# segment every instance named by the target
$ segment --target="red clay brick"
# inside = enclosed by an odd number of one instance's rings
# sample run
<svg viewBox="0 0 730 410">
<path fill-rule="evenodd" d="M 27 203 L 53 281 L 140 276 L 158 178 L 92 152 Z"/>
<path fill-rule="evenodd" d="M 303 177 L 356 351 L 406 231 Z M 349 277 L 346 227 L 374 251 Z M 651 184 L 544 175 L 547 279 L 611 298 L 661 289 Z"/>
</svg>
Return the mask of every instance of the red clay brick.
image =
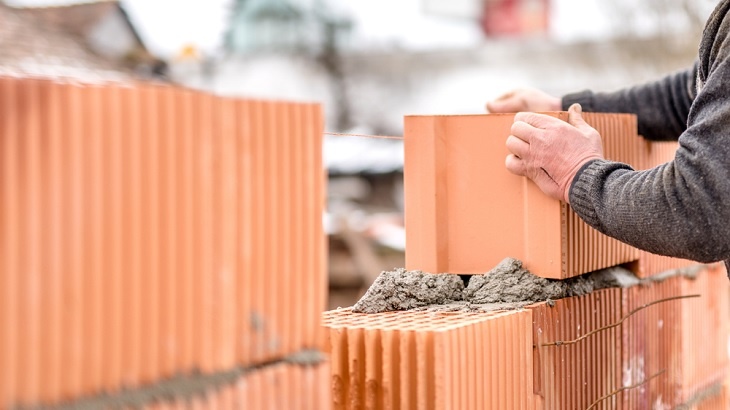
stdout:
<svg viewBox="0 0 730 410">
<path fill-rule="evenodd" d="M 562 299 L 555 301 L 554 306 L 542 303 L 532 307 L 534 322 L 532 343 L 534 344 L 534 365 L 535 392 L 540 409 L 585 409 L 597 400 L 620 387 L 621 377 L 621 328 L 610 329 L 595 334 L 579 342 L 570 344 L 550 345 L 550 343 L 572 341 L 592 331 L 619 322 L 621 313 L 621 289 L 615 289 L 597 291 L 585 296 Z M 620 398 L 615 397 L 601 402 L 595 409 L 615 409 Z"/>
<path fill-rule="evenodd" d="M 207 410 L 262 409 L 320 410 L 327 410 L 331 407 L 329 385 L 330 370 L 327 361 L 313 366 L 303 366 L 282 363 L 255 370 L 241 377 L 230 385 L 211 390 L 201 396 L 179 398 L 154 402 L 142 407 L 143 410 Z"/>
<path fill-rule="evenodd" d="M 675 141 L 644 141 L 645 147 L 644 151 L 646 154 L 646 158 L 644 166 L 642 169 L 649 169 L 666 163 L 672 161 L 675 157 L 676 151 L 680 145 Z"/>
<path fill-rule="evenodd" d="M 710 394 L 709 397 L 704 397 L 697 403 L 687 407 L 686 406 L 687 410 L 726 410 L 730 408 L 730 395 L 728 392 L 728 386 L 726 382 L 722 387 L 719 393 L 714 394 Z"/>
<path fill-rule="evenodd" d="M 605 289 L 583 296 L 556 300 L 552 306 L 543 302 L 518 312 L 470 313 L 392 312 L 372 315 L 352 313 L 348 308 L 324 313 L 324 326 L 328 329 L 332 368 L 332 400 L 335 409 L 372 408 L 445 408 L 584 409 L 597 402 L 595 409 L 674 408 L 690 401 L 728 378 L 728 328 L 730 305 L 725 272 L 721 266 L 713 265 L 698 270 L 694 279 L 676 276 L 626 289 Z M 699 298 L 668 301 L 649 306 L 629 315 L 632 310 L 666 298 L 700 293 Z M 712 408 L 726 398 L 708 398 L 700 408 Z"/>
<path fill-rule="evenodd" d="M 676 258 L 653 254 L 645 251 L 640 251 L 639 260 L 634 264 L 629 265 L 632 271 L 640 278 L 645 278 L 669 271 L 697 266 L 700 263 L 693 261 L 684 259 Z"/>
<path fill-rule="evenodd" d="M 699 294 L 699 298 L 668 302 L 653 306 L 638 312 L 625 322 L 623 339 L 624 351 L 623 374 L 625 385 L 664 371 L 656 380 L 652 389 L 635 389 L 624 393 L 624 403 L 626 408 L 639 408 L 660 403 L 671 408 L 687 402 L 690 398 L 709 387 L 726 379 L 728 375 L 728 312 L 730 308 L 727 289 L 727 279 L 722 268 L 716 265 L 706 268 L 698 273 L 696 279 L 675 277 L 659 282 L 626 290 L 622 311 L 623 315 L 644 304 L 668 297 Z"/>
<path fill-rule="evenodd" d="M 333 407 L 339 409 L 371 408 L 378 409 L 482 409 L 489 408 L 534 409 L 532 377 L 531 331 L 532 311 L 485 313 L 394 312 L 375 314 L 356 314 L 345 308 L 324 313 L 324 326 L 328 329 L 331 350 Z"/>
<path fill-rule="evenodd" d="M 585 224 L 563 203 L 548 198 L 532 183 L 525 178 L 510 174 L 503 166 L 507 151 L 504 143 L 513 121 L 513 115 L 503 114 L 460 116 L 425 116 L 405 117 L 405 167 L 406 267 L 434 273 L 454 273 L 471 274 L 487 272 L 507 255 L 522 260 L 527 268 L 539 276 L 554 278 L 565 278 L 639 259 L 637 250 L 599 233 Z M 628 115 L 587 113 L 585 119 L 602 133 L 607 158 L 628 163 L 638 167 L 643 166 L 645 144 L 637 135 L 635 117 Z M 567 113 L 553 113 L 557 117 L 567 120 Z"/>
<path fill-rule="evenodd" d="M 321 157 L 322 115 L 318 105 L 227 99 L 179 88 L 145 84 L 125 85 L 111 84 L 79 85 L 47 80 L 0 78 L 0 247 L 0 391 L 0 406 L 48 404 L 140 385 L 194 370 L 213 372 L 277 360 L 305 348 L 323 348 L 319 316 L 324 307 L 326 287 L 324 236 L 321 223 L 325 180 Z"/>
</svg>

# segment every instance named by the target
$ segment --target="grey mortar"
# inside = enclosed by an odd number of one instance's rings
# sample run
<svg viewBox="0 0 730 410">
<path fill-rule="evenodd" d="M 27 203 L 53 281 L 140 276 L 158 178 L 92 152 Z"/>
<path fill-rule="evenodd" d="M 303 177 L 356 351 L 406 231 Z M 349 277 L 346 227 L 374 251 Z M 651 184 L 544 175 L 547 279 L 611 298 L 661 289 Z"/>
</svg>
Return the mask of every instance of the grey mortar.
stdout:
<svg viewBox="0 0 730 410">
<path fill-rule="evenodd" d="M 472 276 L 464 292 L 464 300 L 477 304 L 507 302 L 505 303 L 528 302 L 536 302 L 551 299 L 558 299 L 570 296 L 582 295 L 593 291 L 593 285 L 591 281 L 583 278 L 563 281 L 551 280 L 536 276 L 523 268 L 521 261 L 511 258 L 506 258 L 486 274 Z"/>
<path fill-rule="evenodd" d="M 500 310 L 518 309 L 534 303 L 588 294 L 595 290 L 612 287 L 628 287 L 636 285 L 639 281 L 631 272 L 619 267 L 610 268 L 586 275 L 565 280 L 555 280 L 538 277 L 523 268 L 521 261 L 511 258 L 506 258 L 486 274 L 480 275 L 472 275 L 465 289 L 459 275 L 449 274 L 433 274 L 402 269 L 383 272 L 353 308 L 353 312 L 368 313 L 401 310 L 424 310 L 444 312 L 457 311 L 482 312 Z"/>
<path fill-rule="evenodd" d="M 80 410 L 117 409 L 141 409 L 153 403 L 177 401 L 188 401 L 196 397 L 203 397 L 210 392 L 236 383 L 242 377 L 250 373 L 283 363 L 288 363 L 304 367 L 317 365 L 327 360 L 326 355 L 316 350 L 303 350 L 279 360 L 263 363 L 248 368 L 238 367 L 217 373 L 207 374 L 195 373 L 178 376 L 152 384 L 114 393 L 85 397 L 71 402 L 52 405 L 22 406 L 10 406 L 10 410 Z"/>
<path fill-rule="evenodd" d="M 434 304 L 438 305 L 461 300 L 464 287 L 463 280 L 457 275 L 430 274 L 419 271 L 407 271 L 401 268 L 394 271 L 386 271 L 382 272 L 365 294 L 352 308 L 353 312 L 364 313 L 375 313 L 387 311 L 409 310 Z"/>
<path fill-rule="evenodd" d="M 670 270 L 651 276 L 647 278 L 643 279 L 643 282 L 651 283 L 652 282 L 662 282 L 668 279 L 679 276 L 692 280 L 696 279 L 698 274 L 704 269 L 705 269 L 706 265 L 698 265 L 678 269 Z"/>
<path fill-rule="evenodd" d="M 693 396 L 685 403 L 675 408 L 675 410 L 689 410 L 693 408 L 698 404 L 706 400 L 719 395 L 722 394 L 723 388 L 723 383 L 716 383 L 705 389 L 697 393 Z"/>
</svg>

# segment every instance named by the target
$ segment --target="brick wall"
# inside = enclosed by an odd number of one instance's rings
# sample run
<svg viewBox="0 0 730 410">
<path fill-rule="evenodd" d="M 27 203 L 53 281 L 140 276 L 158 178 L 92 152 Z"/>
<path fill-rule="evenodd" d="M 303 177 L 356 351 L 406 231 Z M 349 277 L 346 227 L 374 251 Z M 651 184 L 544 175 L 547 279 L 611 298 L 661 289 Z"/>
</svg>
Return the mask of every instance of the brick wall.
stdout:
<svg viewBox="0 0 730 410">
<path fill-rule="evenodd" d="M 0 78 L 0 408 L 82 402 L 103 393 L 110 398 L 136 400 L 163 384 L 180 380 L 214 392 L 200 403 L 209 403 L 217 394 L 240 397 L 247 395 L 286 402 L 293 390 L 324 378 L 326 364 L 321 354 L 292 365 L 289 360 L 304 352 L 318 352 L 324 347 L 319 315 L 324 308 L 326 287 L 324 243 L 321 221 L 324 203 L 324 174 L 321 159 L 322 113 L 318 105 L 229 99 L 174 87 L 153 85 L 75 84 L 49 80 Z M 329 402 L 312 391 L 296 400 Z"/>
<path fill-rule="evenodd" d="M 541 303 L 519 311 L 484 313 L 444 313 L 424 311 L 359 314 L 343 309 L 324 313 L 324 326 L 328 329 L 332 366 L 333 406 L 338 409 L 375 408 L 426 409 L 589 409 L 681 408 L 685 405 L 701 408 L 724 408 L 728 406 L 724 384 L 728 376 L 728 314 L 730 307 L 725 270 L 713 266 L 700 268 L 695 278 L 678 276 L 625 289 L 606 289 L 583 296 L 557 300 L 553 304 Z M 700 294 L 697 298 L 664 301 L 629 314 L 643 305 L 668 298 Z"/>
<path fill-rule="evenodd" d="M 507 153 L 504 142 L 514 117 L 509 115 L 407 117 L 406 122 L 406 268 L 446 274 L 485 273 L 506 256 L 519 258 L 538 276 L 560 279 L 622 264 L 643 279 L 637 286 L 599 290 L 584 296 L 537 304 L 518 311 L 482 313 L 449 313 L 425 311 L 355 314 L 347 308 L 324 313 L 324 326 L 328 330 L 332 364 L 333 405 L 337 408 L 474 409 L 729 409 L 727 386 L 730 300 L 726 271 L 722 265 L 706 265 L 647 253 L 616 242 L 587 226 L 564 204 L 546 198 L 529 180 L 508 173 L 502 164 Z M 635 117 L 616 114 L 587 114 L 585 119 L 602 133 L 606 157 L 644 169 L 672 160 L 677 143 L 649 143 L 637 136 Z M 564 120 L 566 113 L 553 113 Z"/>
<path fill-rule="evenodd" d="M 324 313 L 324 324 L 329 330 L 329 340 L 332 364 L 332 380 L 334 409 L 370 408 L 375 409 L 503 409 L 532 408 L 534 402 L 532 376 L 533 360 L 531 350 L 532 316 L 530 311 L 485 314 L 454 312 L 390 312 L 375 314 L 355 314 L 347 308 Z"/>
</svg>

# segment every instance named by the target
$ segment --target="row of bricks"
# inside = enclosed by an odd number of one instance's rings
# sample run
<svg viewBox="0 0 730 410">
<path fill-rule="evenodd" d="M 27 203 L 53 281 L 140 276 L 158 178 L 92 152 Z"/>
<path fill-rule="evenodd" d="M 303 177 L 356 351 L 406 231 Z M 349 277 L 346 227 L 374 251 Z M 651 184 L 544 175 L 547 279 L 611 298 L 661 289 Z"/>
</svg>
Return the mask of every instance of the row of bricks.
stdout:
<svg viewBox="0 0 730 410">
<path fill-rule="evenodd" d="M 67 403 L 61 408 L 92 408 L 100 410 L 218 410 L 267 409 L 316 410 L 326 410 L 330 408 L 328 379 L 330 371 L 328 362 L 324 362 L 314 366 L 304 366 L 282 363 L 251 371 L 233 382 L 217 388 L 212 388 L 201 394 L 188 395 L 183 388 L 178 392 L 169 392 L 162 397 L 144 399 L 109 396 L 92 403 Z"/>
<path fill-rule="evenodd" d="M 510 113 L 460 116 L 421 116 L 405 117 L 405 170 L 406 269 L 437 273 L 479 274 L 488 271 L 507 256 L 522 260 L 526 268 L 539 276 L 562 279 L 613 266 L 636 261 L 635 272 L 640 276 L 686 265 L 687 261 L 667 259 L 664 266 L 644 265 L 639 250 L 602 234 L 586 224 L 564 203 L 548 198 L 527 178 L 510 174 L 503 165 L 508 152 L 504 144 L 514 118 Z M 677 142 L 647 142 L 637 135 L 636 119 L 633 115 L 586 113 L 585 120 L 597 129 L 603 137 L 604 151 L 608 159 L 628 163 L 638 170 L 650 168 L 672 160 L 677 147 Z M 563 120 L 567 120 L 567 113 L 551 113 Z"/>
<path fill-rule="evenodd" d="M 719 392 L 708 397 L 698 398 L 698 403 L 692 403 L 683 407 L 679 407 L 679 410 L 727 410 L 730 406 L 730 380 L 727 380 L 723 386 L 718 386 Z"/>
<path fill-rule="evenodd" d="M 0 77 L 0 364 L 0 406 L 47 404 L 152 383 L 161 379 L 197 371 L 209 373 L 276 360 L 303 349 L 322 349 L 323 333 L 319 321 L 326 299 L 325 253 L 322 220 L 325 181 L 321 158 L 322 114 L 318 105 L 229 99 L 167 86 L 76 85 L 50 81 Z"/>
<path fill-rule="evenodd" d="M 540 303 L 521 311 L 485 313 L 411 311 L 374 314 L 355 314 L 347 308 L 324 313 L 324 325 L 328 328 L 332 367 L 333 404 L 336 409 L 372 408 L 417 409 L 586 409 L 596 402 L 595 409 L 673 408 L 692 401 L 730 376 L 727 349 L 730 306 L 724 269 L 714 265 L 705 268 L 693 279 L 681 276 L 630 288 L 600 290 L 585 296 L 562 299 L 551 305 Z M 630 313 L 640 306 L 667 298 L 696 294 L 701 297 L 663 302 Z"/>
</svg>

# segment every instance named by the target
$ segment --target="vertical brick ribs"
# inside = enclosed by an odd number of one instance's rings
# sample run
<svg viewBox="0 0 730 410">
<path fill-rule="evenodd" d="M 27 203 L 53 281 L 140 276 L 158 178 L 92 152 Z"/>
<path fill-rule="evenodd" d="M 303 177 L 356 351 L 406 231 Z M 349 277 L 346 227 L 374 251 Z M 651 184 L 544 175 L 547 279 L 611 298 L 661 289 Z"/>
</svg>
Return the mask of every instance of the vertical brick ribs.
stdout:
<svg viewBox="0 0 730 410">
<path fill-rule="evenodd" d="M 145 386 L 176 375 L 199 371 L 206 374 L 276 362 L 303 349 L 322 349 L 323 334 L 318 319 L 324 307 L 326 287 L 324 239 L 321 223 L 324 200 L 324 174 L 321 159 L 322 113 L 318 105 L 228 99 L 174 87 L 147 85 L 78 85 L 45 80 L 0 77 L 0 408 L 23 405 L 53 404 L 95 394 Z M 285 371 L 292 383 L 298 371 Z M 251 380 L 269 380 L 251 375 Z"/>
<path fill-rule="evenodd" d="M 507 409 L 532 408 L 533 399 L 531 377 L 532 357 L 530 341 L 532 316 L 530 311 L 502 312 L 491 314 L 431 312 L 394 312 L 375 314 L 356 314 L 346 310 L 337 310 L 324 313 L 324 325 L 328 328 L 332 365 L 333 404 L 335 409 L 371 408 L 376 409 Z"/>
<path fill-rule="evenodd" d="M 437 409 L 624 409 L 663 408 L 728 409 L 728 316 L 730 306 L 725 269 L 717 264 L 708 266 L 640 251 L 605 236 L 586 225 L 567 205 L 547 199 L 529 180 L 508 174 L 502 163 L 507 152 L 503 143 L 513 119 L 511 115 L 407 117 L 405 122 L 406 152 L 405 175 L 406 190 L 407 268 L 437 273 L 484 273 L 508 255 L 523 260 L 528 269 L 543 277 L 562 279 L 622 264 L 645 280 L 638 286 L 600 290 L 584 296 L 537 304 L 520 311 L 484 313 L 391 312 L 372 315 L 356 314 L 347 309 L 324 313 L 324 325 L 329 332 L 334 406 L 339 409 L 372 408 Z M 635 117 L 617 114 L 586 114 L 586 120 L 603 134 L 606 157 L 644 170 L 672 160 L 677 143 L 647 142 L 637 136 Z M 567 113 L 552 113 L 565 121 Z M 700 297 L 676 299 L 693 294 Z"/>
<path fill-rule="evenodd" d="M 599 233 L 587 225 L 565 204 L 546 198 L 537 187 L 525 178 L 512 175 L 504 168 L 504 158 L 507 154 L 504 142 L 513 121 L 513 114 L 456 116 L 414 116 L 405 118 L 405 188 L 407 240 L 406 267 L 436 273 L 476 274 L 486 272 L 503 258 L 509 256 L 522 260 L 527 268 L 539 276 L 558 279 L 572 277 L 603 268 L 639 260 L 638 250 Z M 635 117 L 627 114 L 607 114 L 585 113 L 586 121 L 596 128 L 603 136 L 605 156 L 609 159 L 630 164 L 636 169 L 645 169 L 672 160 L 677 143 L 647 142 L 637 135 Z M 659 266 L 649 260 L 638 272 L 678 266 L 678 261 Z M 552 113 L 563 120 L 567 120 L 567 113 Z"/>
<path fill-rule="evenodd" d="M 698 268 L 695 279 L 679 275 L 629 288 L 604 289 L 587 295 L 538 304 L 519 311 L 480 313 L 418 311 L 359 314 L 343 309 L 324 313 L 324 326 L 328 329 L 332 368 L 333 407 L 337 409 L 377 408 L 397 409 L 588 409 L 680 408 L 685 404 L 708 406 L 717 401 L 728 407 L 724 383 L 728 376 L 727 344 L 729 303 L 724 270 L 716 266 Z M 673 297 L 695 294 L 701 297 L 662 302 L 630 313 L 646 304 Z"/>
</svg>

